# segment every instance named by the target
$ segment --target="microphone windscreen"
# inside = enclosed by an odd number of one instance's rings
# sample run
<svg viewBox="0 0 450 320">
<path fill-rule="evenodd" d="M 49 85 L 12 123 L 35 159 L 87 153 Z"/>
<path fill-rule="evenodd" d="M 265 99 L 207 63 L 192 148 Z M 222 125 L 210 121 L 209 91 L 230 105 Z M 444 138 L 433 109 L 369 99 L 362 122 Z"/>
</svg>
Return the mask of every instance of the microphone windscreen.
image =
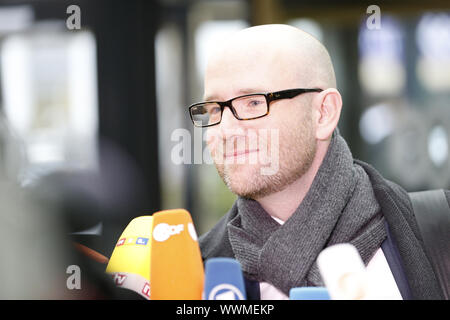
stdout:
<svg viewBox="0 0 450 320">
<path fill-rule="evenodd" d="M 368 291 L 368 279 L 365 266 L 356 248 L 352 244 L 344 243 L 331 246 L 324 249 L 319 255 L 317 259 L 317 263 L 320 273 L 329 292 L 330 296 L 333 300 L 358 300 L 366 298 Z"/>
<path fill-rule="evenodd" d="M 151 251 L 151 300 L 201 300 L 204 281 L 204 275 L 203 264 L 200 250 L 197 239 L 197 235 L 189 212 L 183 209 L 176 209 L 157 212 L 153 214 L 153 225 Z"/>
<path fill-rule="evenodd" d="M 300 287 L 296 288 L 292 288 L 290 291 L 290 300 L 330 300 L 330 296 L 327 289 L 323 287 Z"/>
<path fill-rule="evenodd" d="M 246 294 L 243 276 L 240 264 L 237 260 L 230 258 L 211 258 L 206 261 L 205 266 L 204 300 L 246 300 Z"/>
<path fill-rule="evenodd" d="M 132 290 L 138 293 L 145 298 L 150 299 L 150 278 L 151 246 L 151 232 L 153 224 L 153 216 L 141 216 L 132 220 L 125 229 L 117 242 L 106 269 L 106 272 L 112 275 L 116 286 Z"/>
</svg>

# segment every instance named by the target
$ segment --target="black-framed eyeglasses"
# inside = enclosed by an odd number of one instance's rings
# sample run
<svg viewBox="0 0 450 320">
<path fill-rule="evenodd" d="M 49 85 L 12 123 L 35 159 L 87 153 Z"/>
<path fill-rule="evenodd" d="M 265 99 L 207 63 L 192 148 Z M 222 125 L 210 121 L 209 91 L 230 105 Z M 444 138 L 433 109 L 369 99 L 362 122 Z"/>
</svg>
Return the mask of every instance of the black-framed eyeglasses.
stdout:
<svg viewBox="0 0 450 320">
<path fill-rule="evenodd" d="M 199 127 L 208 127 L 219 124 L 222 119 L 222 115 L 225 107 L 229 107 L 235 118 L 239 120 L 251 120 L 260 118 L 268 115 L 270 110 L 269 106 L 272 101 L 284 99 L 290 99 L 302 94 L 312 92 L 320 92 L 324 90 L 317 88 L 308 89 L 302 88 L 297 88 L 268 93 L 258 93 L 248 94 L 236 97 L 227 101 L 210 101 L 195 103 L 189 107 L 189 113 L 194 126 Z"/>
</svg>

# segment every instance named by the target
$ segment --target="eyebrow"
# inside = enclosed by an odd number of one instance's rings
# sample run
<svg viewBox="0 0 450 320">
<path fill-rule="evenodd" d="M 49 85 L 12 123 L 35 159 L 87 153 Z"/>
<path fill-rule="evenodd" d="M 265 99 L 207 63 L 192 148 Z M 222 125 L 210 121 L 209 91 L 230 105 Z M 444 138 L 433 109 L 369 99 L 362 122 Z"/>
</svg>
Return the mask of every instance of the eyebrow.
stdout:
<svg viewBox="0 0 450 320">
<path fill-rule="evenodd" d="M 235 97 L 242 95 L 250 94 L 255 93 L 264 93 L 267 91 L 265 90 L 250 88 L 244 88 L 239 90 L 238 90 Z M 215 101 L 219 100 L 215 95 L 211 95 L 209 96 L 205 96 L 203 97 L 203 101 Z"/>
</svg>

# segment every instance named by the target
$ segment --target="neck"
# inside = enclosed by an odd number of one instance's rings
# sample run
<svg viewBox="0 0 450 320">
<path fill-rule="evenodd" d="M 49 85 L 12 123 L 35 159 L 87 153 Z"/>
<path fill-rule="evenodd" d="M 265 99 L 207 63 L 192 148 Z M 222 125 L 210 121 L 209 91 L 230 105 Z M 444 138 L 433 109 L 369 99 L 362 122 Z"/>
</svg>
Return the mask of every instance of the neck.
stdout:
<svg viewBox="0 0 450 320">
<path fill-rule="evenodd" d="M 318 141 L 317 151 L 313 161 L 307 172 L 298 179 L 281 191 L 269 195 L 261 198 L 256 199 L 268 214 L 284 221 L 290 218 L 301 203 L 309 190 L 314 179 L 322 163 L 328 149 L 330 142 L 328 139 L 327 141 Z"/>
</svg>

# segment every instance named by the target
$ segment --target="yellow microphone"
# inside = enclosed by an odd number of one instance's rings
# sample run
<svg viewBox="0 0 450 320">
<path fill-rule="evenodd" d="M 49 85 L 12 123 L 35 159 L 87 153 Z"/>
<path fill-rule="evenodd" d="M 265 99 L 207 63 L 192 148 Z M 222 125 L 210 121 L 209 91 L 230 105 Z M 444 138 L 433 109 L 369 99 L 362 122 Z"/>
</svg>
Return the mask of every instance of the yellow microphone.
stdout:
<svg viewBox="0 0 450 320">
<path fill-rule="evenodd" d="M 151 246 L 151 233 L 153 226 L 153 216 L 142 216 L 134 219 L 130 222 L 121 235 L 116 245 L 107 265 L 106 272 L 112 276 L 116 286 L 132 290 L 136 292 L 145 298 L 150 299 Z"/>
<path fill-rule="evenodd" d="M 183 209 L 177 209 L 157 212 L 153 214 L 153 225 L 151 242 L 151 272 L 150 276 L 151 290 L 151 300 L 201 300 L 202 296 L 204 281 L 204 274 L 203 263 L 197 239 L 197 235 L 189 212 Z"/>
</svg>

